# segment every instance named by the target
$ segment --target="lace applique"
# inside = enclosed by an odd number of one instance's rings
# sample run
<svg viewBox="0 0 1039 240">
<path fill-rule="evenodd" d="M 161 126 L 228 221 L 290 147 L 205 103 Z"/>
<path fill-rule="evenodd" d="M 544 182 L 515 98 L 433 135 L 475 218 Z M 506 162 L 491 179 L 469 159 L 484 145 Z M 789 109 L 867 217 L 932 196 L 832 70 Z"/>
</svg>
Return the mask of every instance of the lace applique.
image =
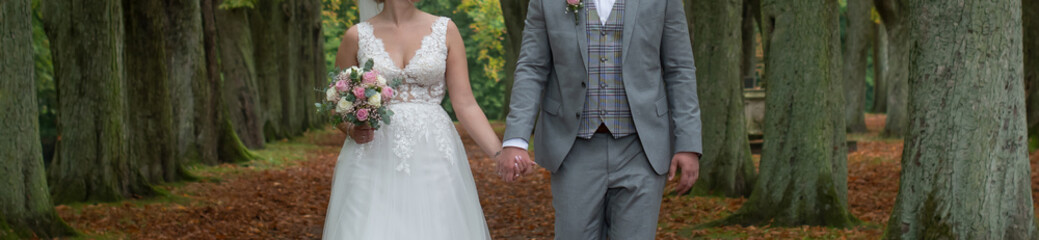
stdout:
<svg viewBox="0 0 1039 240">
<path fill-rule="evenodd" d="M 397 171 L 410 174 L 410 165 L 407 160 L 413 158 L 415 138 L 424 137 L 437 143 L 437 149 L 454 165 L 454 150 L 448 142 L 456 132 L 450 119 L 440 105 L 446 93 L 445 77 L 447 52 L 446 35 L 448 18 L 440 17 L 432 25 L 431 33 L 423 38 L 419 49 L 403 69 L 399 69 L 385 50 L 383 41 L 375 36 L 372 26 L 367 22 L 363 22 L 358 25 L 359 43 L 358 62 L 364 62 L 371 58 L 375 60 L 374 68 L 389 79 L 403 79 L 402 83 L 396 90 L 397 94 L 388 105 L 395 113 L 391 124 L 385 126 L 385 130 L 392 134 L 394 154 L 402 160 L 396 167 Z"/>
</svg>

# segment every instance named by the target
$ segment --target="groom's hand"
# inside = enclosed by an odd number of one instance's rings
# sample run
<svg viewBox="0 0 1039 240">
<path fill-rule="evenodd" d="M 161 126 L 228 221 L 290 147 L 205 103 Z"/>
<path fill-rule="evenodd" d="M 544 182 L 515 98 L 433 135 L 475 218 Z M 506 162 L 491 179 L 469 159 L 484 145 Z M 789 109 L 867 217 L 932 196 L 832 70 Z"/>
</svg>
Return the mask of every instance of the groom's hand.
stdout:
<svg viewBox="0 0 1039 240">
<path fill-rule="evenodd" d="M 678 170 L 681 170 L 681 176 L 679 180 L 679 184 L 677 187 L 678 195 L 683 195 L 688 192 L 698 179 L 699 171 L 699 157 L 696 153 L 686 152 L 681 152 L 675 154 L 671 162 L 670 168 L 668 176 L 668 181 L 673 180 Z"/>
<path fill-rule="evenodd" d="M 497 169 L 498 174 L 505 182 L 512 182 L 518 180 L 521 174 L 525 175 L 531 172 L 535 168 L 527 150 L 515 147 L 505 147 L 500 154 L 496 157 Z"/>
</svg>

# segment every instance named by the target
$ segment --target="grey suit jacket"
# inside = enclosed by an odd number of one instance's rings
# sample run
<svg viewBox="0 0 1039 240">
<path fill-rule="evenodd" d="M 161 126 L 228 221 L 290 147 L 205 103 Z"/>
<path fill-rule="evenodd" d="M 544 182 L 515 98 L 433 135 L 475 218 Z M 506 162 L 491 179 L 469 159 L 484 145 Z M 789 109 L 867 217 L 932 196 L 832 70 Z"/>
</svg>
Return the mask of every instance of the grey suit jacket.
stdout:
<svg viewBox="0 0 1039 240">
<path fill-rule="evenodd" d="M 647 157 L 658 175 L 668 171 L 672 154 L 679 152 L 702 152 L 700 111 L 697 96 L 694 61 L 683 4 L 681 0 L 626 0 L 622 53 L 624 86 L 639 137 Z M 523 34 L 522 46 L 515 75 L 505 139 L 520 138 L 529 141 L 534 132 L 533 146 L 538 164 L 553 172 L 557 170 L 575 142 L 586 92 L 588 77 L 586 66 L 588 50 L 583 8 L 576 25 L 572 13 L 565 13 L 566 0 L 531 0 Z"/>
</svg>

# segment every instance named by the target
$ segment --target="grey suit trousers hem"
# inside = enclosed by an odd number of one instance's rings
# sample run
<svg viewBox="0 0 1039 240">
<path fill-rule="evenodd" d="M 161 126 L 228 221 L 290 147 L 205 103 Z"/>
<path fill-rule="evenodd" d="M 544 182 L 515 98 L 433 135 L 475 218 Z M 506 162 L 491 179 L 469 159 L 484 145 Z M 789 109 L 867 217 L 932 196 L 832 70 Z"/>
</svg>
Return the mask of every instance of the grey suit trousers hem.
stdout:
<svg viewBox="0 0 1039 240">
<path fill-rule="evenodd" d="M 637 134 L 615 139 L 607 134 L 596 134 L 590 139 L 577 139 L 573 147 L 564 160 L 561 167 L 551 177 L 553 200 L 555 211 L 555 239 L 560 240 L 647 240 L 655 238 L 658 218 L 666 176 L 657 174 L 649 163 Z"/>
</svg>

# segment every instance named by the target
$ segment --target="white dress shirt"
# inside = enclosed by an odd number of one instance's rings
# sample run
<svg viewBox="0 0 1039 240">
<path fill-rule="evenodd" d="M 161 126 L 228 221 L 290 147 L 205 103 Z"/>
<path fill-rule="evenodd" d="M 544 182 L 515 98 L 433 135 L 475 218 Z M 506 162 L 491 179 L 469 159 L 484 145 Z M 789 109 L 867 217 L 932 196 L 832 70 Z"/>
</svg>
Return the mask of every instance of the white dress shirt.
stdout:
<svg viewBox="0 0 1039 240">
<path fill-rule="evenodd" d="M 616 0 L 594 0 L 597 8 L 597 11 L 601 24 L 605 25 L 608 19 Z"/>
<path fill-rule="evenodd" d="M 605 25 L 608 19 L 616 0 L 594 0 L 597 7 L 597 12 L 600 19 L 600 23 Z M 529 148 L 529 142 L 521 138 L 515 138 L 511 139 L 508 139 L 503 142 L 503 147 L 513 147 L 520 148 L 526 150 Z"/>
</svg>

